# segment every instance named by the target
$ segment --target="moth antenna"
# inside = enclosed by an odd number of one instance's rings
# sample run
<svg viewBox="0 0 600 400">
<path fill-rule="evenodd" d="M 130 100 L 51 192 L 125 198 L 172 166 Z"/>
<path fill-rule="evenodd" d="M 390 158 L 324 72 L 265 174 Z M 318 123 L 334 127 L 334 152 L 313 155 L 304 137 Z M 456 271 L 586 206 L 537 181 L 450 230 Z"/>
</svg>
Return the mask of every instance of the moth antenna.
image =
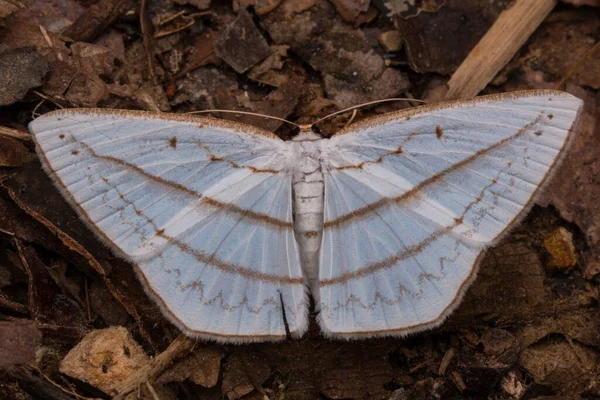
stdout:
<svg viewBox="0 0 600 400">
<path fill-rule="evenodd" d="M 350 118 L 346 123 L 344 126 L 344 128 L 348 127 L 354 120 L 357 114 L 357 110 L 356 109 L 352 111 L 352 114 Z"/>
<path fill-rule="evenodd" d="M 399 101 L 420 102 L 428 105 L 427 101 L 410 98 L 388 98 L 390 99 L 385 99 L 364 103 L 358 105 L 343 109 L 327 115 L 317 120 L 312 123 L 313 126 L 323 121 L 324 120 L 337 115 L 363 107 L 371 105 L 378 104 L 386 102 Z M 351 119 L 351 121 L 354 117 L 354 114 Z"/>
<path fill-rule="evenodd" d="M 303 127 L 300 125 L 285 119 L 273 116 L 257 113 L 241 111 L 229 110 L 225 110 L 215 109 L 213 110 L 203 110 L 190 112 L 187 114 L 208 113 L 215 113 L 220 112 L 224 113 L 239 114 L 254 116 L 266 118 L 281 121 L 299 128 Z"/>
</svg>

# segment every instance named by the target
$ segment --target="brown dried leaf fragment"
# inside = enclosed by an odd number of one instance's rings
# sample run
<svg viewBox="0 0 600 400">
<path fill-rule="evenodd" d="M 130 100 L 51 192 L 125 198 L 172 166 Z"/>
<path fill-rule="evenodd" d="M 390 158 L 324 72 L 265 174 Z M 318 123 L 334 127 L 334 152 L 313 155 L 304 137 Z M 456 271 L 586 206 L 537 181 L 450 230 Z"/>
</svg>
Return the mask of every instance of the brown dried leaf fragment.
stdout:
<svg viewBox="0 0 600 400">
<path fill-rule="evenodd" d="M 188 379 L 198 385 L 208 388 L 214 387 L 218 382 L 223 354 L 220 350 L 210 347 L 205 347 L 197 350 L 165 371 L 156 381 L 160 384 L 166 384 L 172 382 L 181 382 Z"/>
<path fill-rule="evenodd" d="M 236 19 L 220 36 L 214 44 L 214 50 L 216 54 L 234 69 L 237 73 L 243 73 L 269 55 L 270 48 L 266 41 L 256 27 L 251 16 L 245 9 L 241 9 Z"/>
<path fill-rule="evenodd" d="M 0 167 L 17 167 L 30 160 L 33 156 L 23 144 L 21 141 L 5 137 L 0 136 Z"/>
<path fill-rule="evenodd" d="M 37 325 L 34 321 L 21 319 L 10 321 L 0 321 L 0 367 L 4 367 L 12 365 L 29 363 L 35 360 L 36 351 L 41 339 L 41 332 L 37 329 Z"/>
<path fill-rule="evenodd" d="M 17 248 L 21 262 L 29 277 L 29 307 L 31 316 L 43 326 L 48 325 L 53 335 L 63 339 L 80 338 L 87 332 L 88 328 L 82 308 L 58 286 L 49 272 L 49 268 L 44 264 L 33 247 L 25 247 L 17 241 Z"/>
<path fill-rule="evenodd" d="M 530 373 L 535 383 L 549 385 L 559 398 L 565 395 L 569 396 L 582 390 L 593 375 L 593 372 L 596 368 L 596 355 L 593 350 L 576 342 L 569 342 L 565 340 L 559 340 L 540 343 L 526 349 L 520 355 L 520 365 Z"/>
<path fill-rule="evenodd" d="M 394 69 L 385 67 L 383 59 L 372 50 L 367 53 L 358 52 L 350 53 L 339 50 L 340 60 L 344 60 L 348 65 L 340 74 L 327 74 L 324 78 L 325 89 L 329 97 L 333 99 L 343 107 L 347 107 L 367 102 L 394 97 L 409 89 L 410 83 L 405 75 Z"/>
<path fill-rule="evenodd" d="M 383 3 L 386 9 L 389 11 L 388 16 L 399 16 L 403 18 L 408 18 L 417 16 L 422 12 L 436 12 L 441 6 L 445 4 L 446 0 L 385 0 Z"/>
<path fill-rule="evenodd" d="M 0 18 L 4 18 L 8 16 L 21 9 L 22 9 L 26 8 L 24 4 L 16 0 L 0 0 Z"/>
<path fill-rule="evenodd" d="M 68 27 L 62 33 L 63 36 L 73 39 L 76 42 L 91 42 L 104 32 L 112 23 L 132 9 L 135 9 L 135 2 L 132 0 L 102 0 L 90 6 L 79 18 L 78 18 Z"/>
<path fill-rule="evenodd" d="M 5 46 L 3 51 L 0 54 L 0 80 L 2 83 L 0 86 L 0 106 L 8 105 L 20 100 L 24 97 L 28 90 L 42 85 L 43 79 L 49 70 L 47 61 L 32 47 L 25 47 L 12 50 L 7 50 Z"/>
<path fill-rule="evenodd" d="M 354 22 L 361 12 L 366 12 L 369 8 L 370 0 L 331 0 L 338 12 L 342 17 L 345 20 L 349 22 Z"/>
<path fill-rule="evenodd" d="M 246 9 L 250 7 L 254 7 L 256 14 L 260 16 L 268 13 L 272 11 L 280 4 L 282 0 L 233 0 L 233 9 L 237 12 L 241 8 Z"/>
<path fill-rule="evenodd" d="M 442 74 L 450 74 L 458 67 L 488 30 L 504 8 L 504 3 L 482 3 L 476 0 L 451 1 L 435 13 L 422 13 L 411 19 L 395 18 L 394 23 L 404 39 L 405 48 L 411 68 L 418 72 L 436 72 Z"/>
<path fill-rule="evenodd" d="M 224 367 L 222 386 L 221 388 L 223 393 L 226 394 L 229 400 L 237 400 L 250 393 L 256 388 L 261 388 L 262 384 L 268 379 L 271 373 L 270 369 L 267 365 L 260 362 L 256 363 L 257 357 L 242 350 L 231 355 L 227 360 Z"/>
<path fill-rule="evenodd" d="M 271 53 L 268 57 L 248 71 L 248 77 L 258 82 L 275 87 L 279 87 L 289 79 L 288 75 L 282 70 L 284 66 L 284 59 L 287 55 L 288 46 L 284 45 L 273 45 L 271 48 Z"/>
</svg>

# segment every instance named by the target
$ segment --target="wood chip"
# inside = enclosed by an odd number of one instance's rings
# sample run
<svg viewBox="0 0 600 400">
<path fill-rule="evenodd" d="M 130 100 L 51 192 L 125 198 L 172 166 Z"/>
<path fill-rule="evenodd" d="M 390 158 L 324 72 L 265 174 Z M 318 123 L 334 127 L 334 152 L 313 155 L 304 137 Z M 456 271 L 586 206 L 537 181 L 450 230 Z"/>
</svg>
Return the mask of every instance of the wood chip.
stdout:
<svg viewBox="0 0 600 400">
<path fill-rule="evenodd" d="M 473 49 L 453 75 L 448 84 L 449 90 L 446 96 L 447 100 L 470 98 L 476 96 L 496 75 L 511 59 L 556 5 L 556 0 L 518 0 L 504 11 L 486 34 Z"/>
<path fill-rule="evenodd" d="M 572 269 L 576 265 L 577 261 L 572 233 L 563 227 L 559 227 L 544 238 L 544 246 L 551 256 L 551 267 L 568 271 Z"/>
</svg>

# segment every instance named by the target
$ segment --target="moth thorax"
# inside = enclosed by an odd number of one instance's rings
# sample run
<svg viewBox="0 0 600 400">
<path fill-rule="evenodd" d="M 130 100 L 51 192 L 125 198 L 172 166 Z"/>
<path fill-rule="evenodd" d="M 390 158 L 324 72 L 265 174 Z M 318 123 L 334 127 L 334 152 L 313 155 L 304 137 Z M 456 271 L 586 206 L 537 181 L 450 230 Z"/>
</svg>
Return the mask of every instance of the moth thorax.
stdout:
<svg viewBox="0 0 600 400">
<path fill-rule="evenodd" d="M 307 141 L 316 141 L 322 139 L 322 137 L 311 130 L 307 130 L 303 129 L 291 140 L 298 142 Z"/>
</svg>

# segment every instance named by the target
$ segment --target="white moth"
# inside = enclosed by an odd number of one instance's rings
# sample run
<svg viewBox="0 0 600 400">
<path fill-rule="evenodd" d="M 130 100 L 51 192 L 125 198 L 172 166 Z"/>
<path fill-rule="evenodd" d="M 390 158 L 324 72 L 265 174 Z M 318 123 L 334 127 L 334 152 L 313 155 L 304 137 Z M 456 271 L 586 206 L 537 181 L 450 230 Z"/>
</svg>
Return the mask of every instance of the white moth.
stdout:
<svg viewBox="0 0 600 400">
<path fill-rule="evenodd" d="M 128 111 L 92 110 L 61 110 L 44 115 L 30 124 L 43 166 L 84 222 L 118 254 L 132 262 L 149 295 L 159 304 L 165 315 L 187 335 L 225 342 L 249 342 L 301 337 L 308 328 L 309 291 L 315 299 L 319 325 L 327 337 L 352 338 L 407 334 L 438 326 L 455 308 L 474 279 L 485 249 L 498 241 L 523 216 L 571 143 L 572 131 L 583 102 L 564 92 L 540 90 L 490 96 L 399 111 L 354 124 L 327 140 L 311 132 L 302 132 L 290 142 L 250 126 L 210 118 Z"/>
</svg>

